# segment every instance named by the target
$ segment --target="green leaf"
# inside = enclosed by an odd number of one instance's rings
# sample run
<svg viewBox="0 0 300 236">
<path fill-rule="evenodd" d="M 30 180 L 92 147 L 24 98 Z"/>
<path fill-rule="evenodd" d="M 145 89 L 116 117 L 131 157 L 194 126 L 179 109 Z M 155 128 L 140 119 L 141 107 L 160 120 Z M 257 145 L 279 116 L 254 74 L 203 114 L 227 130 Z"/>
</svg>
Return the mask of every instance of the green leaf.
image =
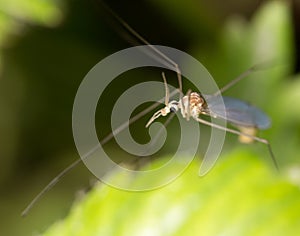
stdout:
<svg viewBox="0 0 300 236">
<path fill-rule="evenodd" d="M 292 184 L 279 175 L 270 170 L 259 158 L 244 151 L 239 150 L 223 158 L 209 174 L 203 177 L 198 177 L 199 161 L 194 161 L 184 174 L 172 183 L 158 190 L 137 193 L 118 190 L 99 184 L 83 199 L 75 203 L 70 213 L 66 218 L 50 227 L 44 235 L 50 236 L 55 235 L 73 236 L 88 235 L 111 235 L 115 236 L 122 235 L 204 235 L 208 236 L 215 235 L 300 235 L 300 229 L 300 192 L 299 187 Z M 141 181 L 150 181 L 146 179 Z"/>
<path fill-rule="evenodd" d="M 24 25 L 29 24 L 35 24 L 47 26 L 55 26 L 62 21 L 63 14 L 62 9 L 62 5 L 58 1 L 38 0 L 0 0 L 0 48 L 7 42 L 7 38 L 11 35 L 20 33 L 23 28 L 24 30 Z"/>
</svg>

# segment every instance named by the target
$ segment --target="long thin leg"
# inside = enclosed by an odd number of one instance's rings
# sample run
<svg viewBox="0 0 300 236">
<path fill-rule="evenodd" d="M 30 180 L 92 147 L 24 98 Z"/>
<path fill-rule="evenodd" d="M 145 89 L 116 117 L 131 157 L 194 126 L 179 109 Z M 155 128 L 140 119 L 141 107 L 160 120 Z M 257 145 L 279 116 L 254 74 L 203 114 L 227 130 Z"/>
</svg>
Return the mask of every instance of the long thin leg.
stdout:
<svg viewBox="0 0 300 236">
<path fill-rule="evenodd" d="M 54 178 L 52 179 L 48 185 L 39 192 L 36 196 L 28 205 L 22 212 L 20 216 L 25 217 L 31 209 L 39 200 L 42 196 L 46 193 L 54 186 L 55 186 L 58 181 L 62 178 L 72 169 L 76 166 L 83 160 L 80 159 L 78 159 L 75 161 L 61 172 Z"/>
<path fill-rule="evenodd" d="M 278 172 L 279 170 L 279 168 L 273 152 L 270 144 L 268 140 L 254 136 L 247 134 L 241 132 L 236 130 L 221 126 L 207 121 L 200 118 L 198 118 L 194 117 L 194 119 L 200 123 L 204 124 L 211 127 L 226 131 L 227 132 L 228 132 L 239 135 L 243 135 L 253 139 L 259 142 L 267 145 L 268 149 L 269 152 L 273 162 Z"/>
<path fill-rule="evenodd" d="M 185 111 L 186 119 L 189 120 L 191 115 L 190 112 L 190 95 L 192 91 L 189 89 L 186 96 L 187 96 L 188 99 L 187 106 L 185 109 Z"/>
<path fill-rule="evenodd" d="M 179 88 L 178 87 L 180 98 L 180 100 L 179 100 L 181 104 L 181 107 L 184 108 L 183 98 L 182 83 L 182 79 L 181 72 L 177 64 L 175 64 L 176 72 L 178 80 L 178 84 Z"/>
<path fill-rule="evenodd" d="M 134 36 L 143 43 L 149 46 L 150 49 L 154 52 L 155 52 L 158 57 L 154 57 L 156 56 L 152 54 L 149 54 L 149 52 L 144 52 L 149 55 L 156 60 L 164 65 L 166 65 L 171 69 L 175 71 L 177 75 L 178 83 L 179 89 L 178 87 L 180 98 L 182 108 L 184 105 L 182 100 L 183 96 L 182 87 L 182 81 L 181 72 L 179 67 L 177 63 L 163 53 L 154 46 L 152 45 L 129 25 L 117 14 L 107 5 L 102 1 L 100 1 L 105 9 L 106 10 L 126 29 Z M 160 60 L 163 59 L 164 61 Z"/>
<path fill-rule="evenodd" d="M 256 71 L 259 71 L 270 67 L 271 63 L 272 62 L 268 61 L 263 63 L 257 64 L 251 67 L 234 79 L 227 84 L 214 94 L 212 95 L 216 96 L 224 92 L 235 85 L 236 84 L 240 81 L 242 80 L 251 74 Z"/>
<path fill-rule="evenodd" d="M 103 6 L 105 9 L 107 11 L 124 27 L 134 36 L 143 43 L 149 46 L 158 56 L 162 58 L 166 61 L 171 65 L 172 65 L 172 69 L 176 68 L 180 71 L 177 64 L 171 59 L 159 50 L 154 46 L 152 45 L 144 38 L 129 25 L 117 14 L 107 5 L 102 1 L 100 1 Z"/>
<path fill-rule="evenodd" d="M 82 160 L 87 158 L 96 150 L 97 150 L 98 146 L 96 146 L 88 153 L 90 154 L 78 159 L 72 163 L 62 171 L 47 184 L 34 198 L 22 212 L 21 214 L 24 218 L 36 203 L 40 200 L 43 195 L 53 188 L 56 184 L 58 182 L 70 171 L 78 165 Z M 104 145 L 108 142 L 116 135 L 122 131 L 126 128 L 131 124 L 150 112 L 160 105 L 160 103 L 165 99 L 163 98 L 156 103 L 155 103 L 139 113 L 130 119 L 129 122 L 125 122 L 117 128 L 114 132 L 110 132 L 106 137 L 101 140 L 100 145 Z M 174 96 L 177 92 L 178 91 L 173 91 L 170 95 L 170 96 Z"/>
<path fill-rule="evenodd" d="M 169 102 L 169 91 L 167 81 L 165 75 L 164 71 L 163 73 L 162 71 L 162 77 L 164 82 L 165 90 L 165 105 L 167 106 Z"/>
<path fill-rule="evenodd" d="M 178 88 L 180 96 L 181 106 L 184 107 L 184 105 L 182 99 L 183 95 L 182 88 L 182 81 L 181 72 L 179 67 L 177 63 L 176 63 L 171 59 L 159 50 L 154 46 L 152 45 L 129 25 L 118 15 L 113 11 L 102 1 L 101 2 L 104 7 L 110 14 L 114 16 L 116 20 L 122 24 L 129 32 L 142 42 L 147 45 L 158 55 L 172 65 L 169 69 L 175 69 L 177 75 L 179 88 Z M 255 65 L 251 67 L 235 79 L 230 82 L 214 94 L 216 96 L 224 92 L 252 73 L 259 70 L 265 69 L 269 65 L 268 61 L 267 63 L 263 63 Z M 165 64 L 164 62 L 157 58 L 155 58 L 163 64 Z"/>
</svg>

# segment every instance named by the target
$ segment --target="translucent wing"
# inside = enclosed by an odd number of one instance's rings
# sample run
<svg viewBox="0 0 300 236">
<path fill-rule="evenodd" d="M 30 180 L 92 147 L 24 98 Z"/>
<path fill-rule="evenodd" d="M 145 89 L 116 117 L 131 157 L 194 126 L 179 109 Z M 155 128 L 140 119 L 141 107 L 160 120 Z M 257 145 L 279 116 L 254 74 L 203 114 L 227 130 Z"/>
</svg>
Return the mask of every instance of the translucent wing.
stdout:
<svg viewBox="0 0 300 236">
<path fill-rule="evenodd" d="M 270 128 L 271 122 L 268 116 L 259 109 L 253 106 L 246 102 L 236 99 L 228 97 L 223 97 L 225 107 L 226 117 L 225 115 L 223 106 L 215 96 L 207 95 L 205 98 L 208 104 L 210 114 L 219 118 L 225 119 L 232 124 L 237 126 L 248 127 L 253 127 L 259 129 L 265 129 Z"/>
</svg>

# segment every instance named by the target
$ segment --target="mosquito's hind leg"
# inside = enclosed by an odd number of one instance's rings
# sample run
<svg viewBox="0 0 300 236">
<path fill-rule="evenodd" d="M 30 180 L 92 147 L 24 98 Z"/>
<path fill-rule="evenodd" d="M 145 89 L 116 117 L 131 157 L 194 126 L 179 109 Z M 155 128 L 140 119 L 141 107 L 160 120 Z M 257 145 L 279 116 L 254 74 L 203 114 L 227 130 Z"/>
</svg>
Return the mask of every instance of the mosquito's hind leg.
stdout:
<svg viewBox="0 0 300 236">
<path fill-rule="evenodd" d="M 210 122 L 199 118 L 194 117 L 195 120 L 198 121 L 198 122 L 211 127 L 226 131 L 227 132 L 235 134 L 239 136 L 243 136 L 251 138 L 251 139 L 267 145 L 269 153 L 271 157 L 275 167 L 279 172 L 279 167 L 272 149 L 270 142 L 266 139 L 255 136 L 241 132 L 237 130 L 232 129 L 213 123 Z"/>
</svg>

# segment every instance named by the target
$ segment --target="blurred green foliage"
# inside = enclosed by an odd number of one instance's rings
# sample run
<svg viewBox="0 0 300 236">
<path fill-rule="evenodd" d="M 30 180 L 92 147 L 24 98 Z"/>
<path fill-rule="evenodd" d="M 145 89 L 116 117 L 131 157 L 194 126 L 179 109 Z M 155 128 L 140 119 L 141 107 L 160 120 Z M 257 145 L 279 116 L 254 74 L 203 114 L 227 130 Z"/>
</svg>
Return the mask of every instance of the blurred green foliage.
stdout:
<svg viewBox="0 0 300 236">
<path fill-rule="evenodd" d="M 255 9 L 253 1 L 243 1 L 244 11 L 230 11 L 241 4 L 233 0 L 226 3 L 215 0 L 208 3 L 193 0 L 185 1 L 142 1 L 135 4 L 145 10 L 138 11 L 125 1 L 121 3 L 108 2 L 118 13 L 152 43 L 173 46 L 189 53 L 203 63 L 221 87 L 254 64 L 267 63 L 264 70 L 257 71 L 225 94 L 246 100 L 263 109 L 272 119 L 272 128 L 259 134 L 270 140 L 281 169 L 279 176 L 269 171 L 272 166 L 265 145 L 257 144 L 241 147 L 234 135 L 228 135 L 222 162 L 202 179 L 197 176 L 199 165 L 197 160 L 183 176 L 167 187 L 151 192 L 137 194 L 117 191 L 105 186 L 96 187 L 86 199 L 77 203 L 66 220 L 55 224 L 46 234 L 67 235 L 75 229 L 78 235 L 89 235 L 88 232 L 104 232 L 123 235 L 138 233 L 142 230 L 158 230 L 145 232 L 169 235 L 176 231 L 179 235 L 200 232 L 206 235 L 217 235 L 221 232 L 231 235 L 283 235 L 297 235 L 299 228 L 295 222 L 299 221 L 299 173 L 300 114 L 297 102 L 300 98 L 300 88 L 299 75 L 292 75 L 294 59 L 294 46 L 290 5 L 287 1 L 259 1 L 264 3 Z M 0 235 L 30 235 L 34 232 L 43 232 L 51 224 L 67 214 L 76 190 L 88 186 L 88 172 L 85 167 L 77 169 L 56 186 L 37 206 L 25 220 L 18 215 L 28 202 L 54 175 L 78 157 L 73 143 L 71 126 L 72 104 L 77 89 L 83 77 L 99 60 L 119 49 L 129 46 L 126 41 L 118 37 L 109 24 L 111 16 L 106 16 L 97 1 L 86 1 L 0 0 L 0 170 L 0 182 L 2 186 L 0 201 L 0 211 L 3 215 L 0 227 Z M 160 71 L 152 69 L 125 77 L 113 84 L 99 113 L 97 125 L 104 135 L 109 132 L 109 117 L 114 98 L 133 82 L 152 79 L 161 80 Z M 147 116 L 134 131 L 135 135 L 144 137 L 147 132 L 144 127 Z M 127 154 L 120 154 L 112 142 L 107 149 L 121 158 Z M 248 13 L 251 5 L 253 14 Z M 189 88 L 184 84 L 185 92 Z M 175 127 L 171 125 L 170 132 Z"/>
<path fill-rule="evenodd" d="M 104 235 L 122 236 L 129 235 L 228 235 L 298 235 L 300 231 L 299 221 L 300 217 L 300 188 L 294 185 L 270 171 L 258 156 L 237 148 L 237 150 L 224 157 L 210 173 L 202 179 L 197 175 L 200 165 L 199 161 L 194 161 L 182 176 L 167 186 L 157 190 L 146 192 L 128 192 L 115 189 L 99 184 L 83 199 L 76 201 L 68 217 L 56 223 L 46 231 L 45 236 L 63 235 L 67 236 Z M 149 181 L 146 179 L 139 179 L 138 181 Z"/>
<path fill-rule="evenodd" d="M 11 1 L 4 0 L 0 0 L 0 47 L 8 43 L 10 37 L 14 34 L 18 34 L 26 29 L 26 24 L 38 25 L 51 26 L 55 26 L 61 22 L 63 16 L 62 9 L 62 4 L 58 1 L 52 1 L 34 0 L 30 1 L 20 0 L 9 0 Z"/>
<path fill-rule="evenodd" d="M 31 1 L 17 0 L 8 1 L 2 0 L 0 2 L 0 63 L 1 85 L 0 91 L 1 101 L 0 105 L 1 115 L 0 131 L 3 135 L 1 141 L 0 155 L 2 164 L 0 168 L 0 181 L 2 180 L 1 176 L 5 176 L 9 170 L 10 162 L 13 162 L 15 156 L 18 148 L 17 146 L 20 121 L 18 119 L 21 109 L 22 101 L 24 94 L 24 87 L 27 86 L 23 80 L 22 76 L 18 70 L 17 62 L 13 61 L 10 65 L 5 57 L 5 51 L 16 44 L 17 37 L 25 33 L 28 27 L 32 25 L 41 26 L 47 26 L 52 27 L 57 26 L 62 19 L 62 5 L 54 1 L 47 1 L 35 0 Z"/>
</svg>

